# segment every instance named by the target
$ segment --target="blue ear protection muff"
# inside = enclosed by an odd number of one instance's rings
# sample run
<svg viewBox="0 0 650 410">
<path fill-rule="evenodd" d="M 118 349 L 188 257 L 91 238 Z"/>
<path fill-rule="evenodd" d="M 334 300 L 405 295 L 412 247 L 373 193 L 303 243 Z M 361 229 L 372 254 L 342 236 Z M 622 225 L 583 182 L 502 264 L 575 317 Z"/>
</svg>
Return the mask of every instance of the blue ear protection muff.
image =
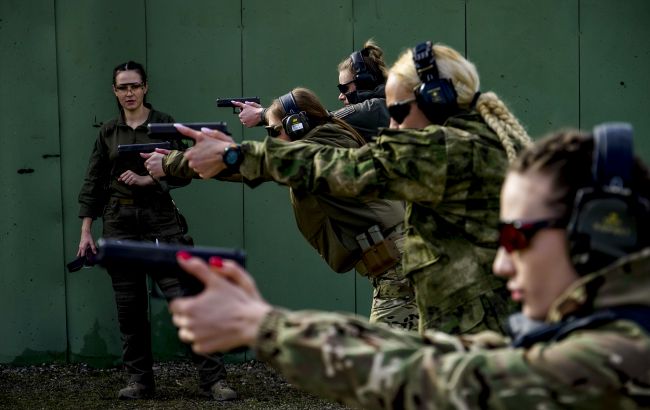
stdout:
<svg viewBox="0 0 650 410">
<path fill-rule="evenodd" d="M 605 123 L 595 127 L 593 132 L 594 146 L 593 162 L 592 166 L 593 186 L 582 188 L 577 191 L 574 208 L 567 228 L 572 262 L 578 273 L 585 274 L 601 268 L 647 244 L 648 239 L 643 226 L 649 221 L 650 205 L 647 199 L 640 197 L 630 189 L 632 166 L 634 162 L 633 151 L 632 126 L 626 123 Z"/>
<path fill-rule="evenodd" d="M 432 48 L 432 43 L 429 41 L 418 44 L 413 50 L 413 60 L 419 77 L 422 84 L 418 86 L 414 90 L 418 106 L 432 123 L 441 125 L 452 115 L 458 110 L 457 101 L 457 94 L 453 85 L 450 79 L 440 79 L 438 70 Z"/>
<path fill-rule="evenodd" d="M 282 125 L 289 138 L 293 141 L 302 138 L 311 128 L 306 114 L 304 111 L 300 111 L 291 92 L 290 92 L 278 98 L 286 114 L 282 121 Z"/>
</svg>

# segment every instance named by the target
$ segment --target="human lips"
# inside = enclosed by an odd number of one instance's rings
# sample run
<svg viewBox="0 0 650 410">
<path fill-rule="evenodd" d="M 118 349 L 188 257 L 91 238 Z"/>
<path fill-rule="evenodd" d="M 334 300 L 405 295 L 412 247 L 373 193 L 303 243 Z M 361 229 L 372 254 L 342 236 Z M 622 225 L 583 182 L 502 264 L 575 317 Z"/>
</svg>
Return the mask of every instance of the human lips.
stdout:
<svg viewBox="0 0 650 410">
<path fill-rule="evenodd" d="M 511 294 L 511 299 L 516 302 L 520 302 L 522 301 L 524 297 L 524 290 L 515 285 L 510 282 L 509 282 L 507 287 Z"/>
</svg>

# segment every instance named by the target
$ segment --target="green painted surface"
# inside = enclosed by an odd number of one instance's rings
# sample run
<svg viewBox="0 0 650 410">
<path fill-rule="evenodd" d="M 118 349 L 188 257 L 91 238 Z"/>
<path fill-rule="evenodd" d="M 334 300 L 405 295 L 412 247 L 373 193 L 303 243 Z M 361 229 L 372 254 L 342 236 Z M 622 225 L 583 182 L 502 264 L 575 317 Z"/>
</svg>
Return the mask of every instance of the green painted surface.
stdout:
<svg viewBox="0 0 650 410">
<path fill-rule="evenodd" d="M 578 51 L 578 1 L 554 0 L 543 1 L 525 0 L 516 1 L 494 0 L 489 2 L 469 0 L 467 7 L 467 57 L 476 64 L 481 80 L 481 91 L 494 91 L 509 107 L 534 138 L 561 127 L 578 127 L 579 92 L 578 73 L 579 68 Z"/>
<path fill-rule="evenodd" d="M 29 8 L 22 1 L 4 0 L 0 4 L 0 121 L 2 125 L 0 159 L 0 258 L 2 265 L 0 276 L 0 309 L 3 313 L 1 321 L 0 362 L 38 361 L 39 351 L 45 359 L 65 360 L 66 347 L 65 280 L 63 273 L 62 219 L 59 123 L 57 101 L 57 76 L 54 13 L 51 2 L 36 2 Z"/>
<path fill-rule="evenodd" d="M 650 41 L 650 29 L 648 23 L 650 19 L 650 2 L 643 0 L 630 0 L 623 2 L 612 0 L 580 0 L 580 7 L 580 101 L 581 127 L 588 129 L 603 121 L 627 121 L 633 124 L 635 131 L 635 150 L 646 162 L 650 162 L 650 117 L 647 109 L 650 97 Z"/>
<path fill-rule="evenodd" d="M 216 109 L 216 97 L 260 95 L 263 105 L 297 85 L 312 88 L 330 109 L 339 108 L 336 64 L 371 36 L 384 48 L 389 64 L 406 48 L 428 39 L 453 46 L 477 64 L 484 90 L 495 90 L 536 137 L 564 125 L 590 127 L 603 120 L 627 120 L 635 123 L 637 147 L 646 160 L 650 159 L 650 143 L 643 137 L 650 127 L 644 108 L 650 86 L 646 73 L 650 67 L 649 30 L 650 4 L 645 0 L 551 0 L 544 2 L 529 0 L 406 0 L 267 1 L 263 0 L 220 1 L 128 0 L 95 1 L 69 0 L 3 0 L 0 4 L 0 119 L 3 123 L 0 192 L 0 256 L 5 263 L 0 278 L 0 308 L 6 313 L 2 323 L 5 336 L 0 339 L 0 362 L 19 364 L 69 360 L 103 367 L 119 363 L 121 347 L 110 280 L 104 271 L 94 268 L 67 275 L 63 264 L 76 253 L 79 237 L 77 196 L 99 124 L 118 114 L 110 87 L 112 67 L 131 58 L 144 63 L 150 75 L 149 102 L 181 121 L 227 120 L 235 140 L 264 138 L 263 129 L 244 130 L 230 109 Z M 367 316 L 370 304 L 369 281 L 351 272 L 341 275 L 333 273 L 297 231 L 286 188 L 270 183 L 254 189 L 233 183 L 197 180 L 173 193 L 197 244 L 247 248 L 248 265 L 265 297 L 272 303 L 289 307 L 353 311 Z M 151 299 L 151 313 L 156 357 L 171 360 L 187 350 L 178 340 L 164 301 Z M 227 360 L 241 360 L 252 353 L 230 354 Z M 102 223 L 94 224 L 97 237 Z"/>
</svg>

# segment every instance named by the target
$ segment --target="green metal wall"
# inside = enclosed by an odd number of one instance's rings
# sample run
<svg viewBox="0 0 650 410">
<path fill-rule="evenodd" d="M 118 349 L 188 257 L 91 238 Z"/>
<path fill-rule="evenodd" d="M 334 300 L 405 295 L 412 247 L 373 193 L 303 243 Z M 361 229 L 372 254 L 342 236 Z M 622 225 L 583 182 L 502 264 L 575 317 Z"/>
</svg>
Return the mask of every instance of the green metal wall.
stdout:
<svg viewBox="0 0 650 410">
<path fill-rule="evenodd" d="M 298 84 L 312 88 L 329 108 L 338 108 L 336 64 L 372 36 L 385 49 L 389 63 L 405 48 L 427 39 L 443 42 L 465 53 L 478 66 L 483 90 L 494 90 L 508 103 L 534 137 L 564 126 L 588 128 L 604 120 L 630 121 L 635 125 L 637 150 L 650 161 L 650 121 L 645 109 L 650 89 L 649 1 L 645 0 L 434 0 L 352 0 L 306 1 L 124 0 L 97 1 L 71 0 L 1 0 L 0 5 L 0 186 L 0 257 L 3 263 L 0 279 L 0 306 L 4 338 L 0 338 L 0 363 L 22 363 L 69 360 L 101 365 L 116 363 L 121 351 L 110 281 L 99 268 L 67 275 L 63 264 L 75 254 L 79 238 L 77 195 L 99 124 L 117 114 L 110 87 L 111 70 L 117 63 L 132 59 L 145 63 L 150 76 L 149 102 L 181 121 L 226 120 L 236 139 L 262 139 L 261 130 L 244 130 L 229 110 L 216 110 L 215 97 L 260 95 L 264 104 Z M 197 244 L 247 248 L 250 269 L 268 301 L 284 306 L 348 311 L 368 315 L 371 290 L 366 280 L 353 273 L 334 274 L 302 238 L 295 226 L 287 189 L 270 183 L 253 190 L 237 184 L 198 180 L 173 194 L 187 217 Z M 169 358 L 183 353 L 163 301 L 151 300 L 151 313 L 157 358 Z"/>
</svg>

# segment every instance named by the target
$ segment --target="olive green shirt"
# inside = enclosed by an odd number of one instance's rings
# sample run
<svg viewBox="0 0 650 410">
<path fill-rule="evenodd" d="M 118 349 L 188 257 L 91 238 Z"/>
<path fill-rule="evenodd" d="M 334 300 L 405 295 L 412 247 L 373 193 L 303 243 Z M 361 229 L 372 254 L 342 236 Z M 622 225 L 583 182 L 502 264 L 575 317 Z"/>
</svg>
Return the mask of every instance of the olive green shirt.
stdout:
<svg viewBox="0 0 650 410">
<path fill-rule="evenodd" d="M 169 198 L 168 192 L 171 187 L 187 185 L 192 179 L 180 178 L 163 178 L 159 183 L 143 187 L 137 186 L 131 186 L 121 183 L 116 179 L 128 169 L 139 175 L 149 175 L 144 165 L 145 159 L 138 154 L 124 154 L 118 155 L 118 145 L 151 143 L 166 141 L 163 139 L 150 137 L 147 132 L 147 124 L 152 123 L 170 123 L 174 122 L 173 118 L 167 114 L 151 109 L 146 121 L 134 129 L 127 125 L 121 116 L 102 125 L 92 150 L 83 184 L 78 199 L 80 205 L 79 218 L 87 217 L 96 218 L 102 215 L 105 206 L 110 197 L 133 198 L 146 198 L 151 201 L 155 201 L 156 197 Z M 187 146 L 179 139 L 170 140 L 172 149 L 183 150 Z"/>
</svg>

